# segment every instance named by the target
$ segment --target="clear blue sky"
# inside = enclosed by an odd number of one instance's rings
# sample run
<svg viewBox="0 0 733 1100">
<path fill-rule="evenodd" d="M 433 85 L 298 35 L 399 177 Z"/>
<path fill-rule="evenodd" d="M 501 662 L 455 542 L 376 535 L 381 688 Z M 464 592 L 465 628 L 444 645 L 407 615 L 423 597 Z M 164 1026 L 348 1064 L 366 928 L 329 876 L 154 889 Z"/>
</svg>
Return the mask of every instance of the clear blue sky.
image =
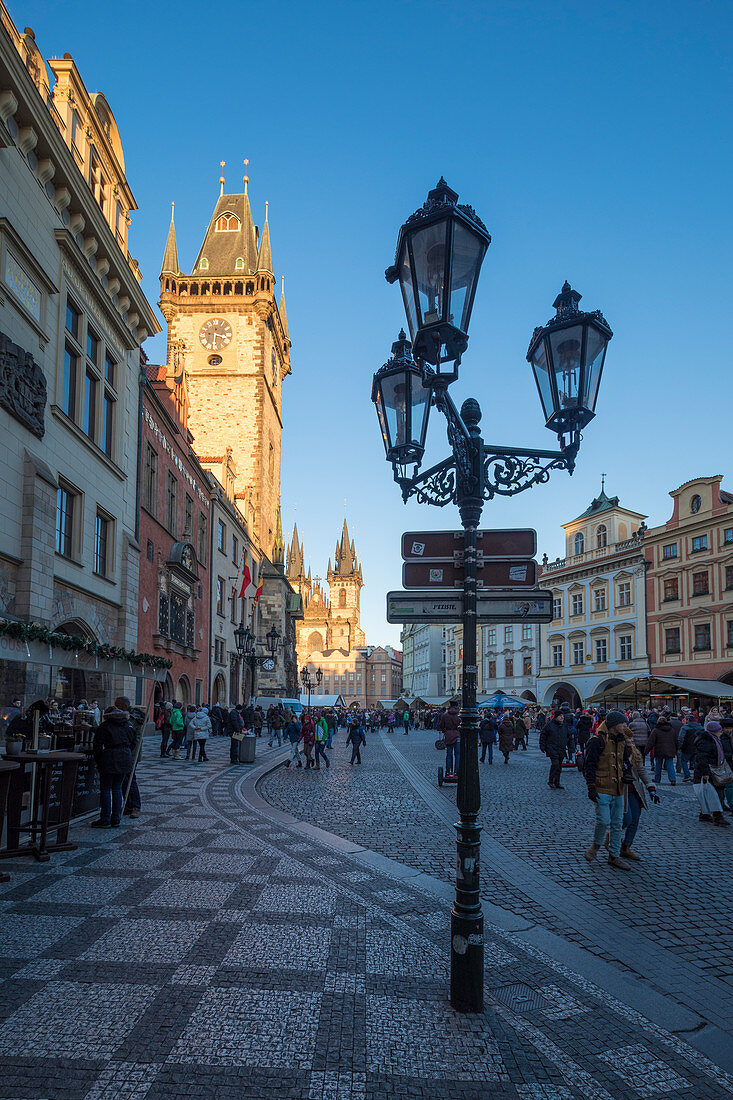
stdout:
<svg viewBox="0 0 733 1100">
<path fill-rule="evenodd" d="M 400 292 L 383 281 L 401 221 L 417 207 L 441 174 L 478 212 L 494 237 L 481 278 L 456 401 L 475 395 L 482 403 L 487 441 L 552 447 L 524 354 L 533 328 L 551 316 L 551 304 L 565 278 L 582 292 L 584 308 L 602 308 L 616 333 L 609 349 L 596 420 L 587 428 L 577 471 L 484 510 L 484 526 L 534 526 L 551 558 L 564 551 L 560 524 L 584 510 L 607 472 L 607 489 L 654 524 L 669 518 L 668 491 L 693 476 L 728 472 L 731 399 L 731 52 L 733 8 L 723 1 L 571 2 L 292 2 L 216 6 L 187 2 L 130 3 L 110 22 L 108 7 L 89 0 L 10 0 L 16 26 L 33 25 L 43 55 L 72 53 L 90 90 L 104 91 L 120 125 L 129 180 L 138 203 L 129 238 L 153 303 L 172 198 L 175 202 L 180 261 L 189 271 L 218 193 L 219 160 L 226 160 L 227 189 L 240 189 L 243 157 L 249 157 L 250 193 L 258 222 L 269 199 L 274 266 L 285 277 L 294 373 L 285 383 L 283 478 L 284 519 L 291 527 L 294 507 L 314 573 L 323 574 L 342 522 L 345 497 L 365 576 L 363 622 L 369 642 L 398 641 L 399 630 L 384 623 L 384 592 L 400 586 L 399 535 L 404 528 L 456 527 L 457 511 L 402 504 L 384 457 L 369 393 L 373 371 L 384 361 L 403 320 Z M 433 414 L 432 458 L 446 450 L 441 419 Z M 163 352 L 160 337 L 145 347 L 154 362 Z"/>
</svg>

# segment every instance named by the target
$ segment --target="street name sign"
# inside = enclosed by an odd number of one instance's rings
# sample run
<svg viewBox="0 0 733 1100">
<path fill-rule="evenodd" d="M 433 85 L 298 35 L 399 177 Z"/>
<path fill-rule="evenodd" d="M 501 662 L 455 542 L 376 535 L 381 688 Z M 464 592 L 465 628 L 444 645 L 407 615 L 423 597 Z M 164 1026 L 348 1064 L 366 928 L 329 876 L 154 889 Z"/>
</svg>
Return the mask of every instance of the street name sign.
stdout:
<svg viewBox="0 0 733 1100">
<path fill-rule="evenodd" d="M 460 529 L 448 531 L 406 532 L 402 536 L 402 557 L 405 562 L 422 561 L 456 561 L 456 554 L 461 561 L 464 548 L 464 531 Z M 509 558 L 533 558 L 537 551 L 537 537 L 535 529 L 508 529 L 504 530 L 477 530 L 477 549 L 480 556 L 504 559 Z"/>
<path fill-rule="evenodd" d="M 504 559 L 489 558 L 477 561 L 477 587 L 479 591 L 495 588 L 536 587 L 538 570 L 536 561 L 530 558 Z M 453 562 L 417 561 L 408 561 L 403 564 L 402 579 L 403 586 L 408 589 L 417 588 L 441 588 L 445 589 L 462 588 L 464 581 L 464 566 Z"/>
<path fill-rule="evenodd" d="M 552 618 L 552 591 L 539 589 L 524 590 L 507 588 L 502 590 L 479 592 L 477 598 L 477 623 L 510 623 L 514 622 L 537 623 L 550 622 Z M 412 592 L 395 591 L 387 593 L 387 621 L 392 624 L 421 622 L 440 624 L 461 623 L 463 615 L 463 599 L 462 592 L 420 590 Z"/>
</svg>

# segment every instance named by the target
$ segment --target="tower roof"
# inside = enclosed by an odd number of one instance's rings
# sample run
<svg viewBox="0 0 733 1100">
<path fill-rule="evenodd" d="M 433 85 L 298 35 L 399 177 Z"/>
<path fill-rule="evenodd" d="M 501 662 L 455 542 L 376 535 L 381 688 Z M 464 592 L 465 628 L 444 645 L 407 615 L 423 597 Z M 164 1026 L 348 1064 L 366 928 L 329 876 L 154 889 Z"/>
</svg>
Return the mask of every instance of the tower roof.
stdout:
<svg viewBox="0 0 733 1100">
<path fill-rule="evenodd" d="M 265 220 L 261 237 L 257 265 L 257 270 L 273 273 L 269 227 L 269 221 L 266 207 L 266 213 Z"/>
<path fill-rule="evenodd" d="M 220 195 L 216 205 L 193 269 L 192 274 L 198 274 L 203 270 L 212 275 L 232 275 L 256 272 L 258 263 L 254 228 L 248 194 Z M 226 227 L 216 229 L 217 224 L 223 216 L 228 216 Z M 208 261 L 208 266 L 201 268 L 201 260 Z M 236 267 L 238 259 L 243 261 L 243 266 Z"/>
<path fill-rule="evenodd" d="M 178 275 L 180 270 L 179 265 L 174 220 L 174 202 L 171 205 L 171 220 L 162 263 L 161 274 L 171 274 Z"/>
<path fill-rule="evenodd" d="M 278 565 L 282 567 L 284 560 L 285 549 L 282 530 L 281 513 L 281 507 L 279 503 L 278 504 L 276 523 L 276 531 L 272 551 L 272 560 L 273 564 Z"/>
<path fill-rule="evenodd" d="M 292 581 L 305 574 L 303 546 L 299 539 L 296 520 L 294 524 L 292 540 L 288 549 L 287 558 L 287 577 Z"/>
<path fill-rule="evenodd" d="M 284 279 L 283 277 L 281 295 L 279 306 L 279 313 L 284 332 L 286 338 L 289 339 L 289 334 L 286 309 L 284 290 Z"/>
<path fill-rule="evenodd" d="M 580 516 L 576 517 L 576 521 L 582 519 L 589 518 L 598 514 L 619 506 L 619 497 L 608 497 L 603 488 L 598 497 L 594 498 L 590 505 Z"/>
<path fill-rule="evenodd" d="M 349 539 L 348 526 L 345 518 L 340 541 L 337 541 L 336 546 L 334 564 L 334 571 L 337 576 L 347 576 L 358 572 L 360 568 L 357 561 L 354 541 Z"/>
</svg>

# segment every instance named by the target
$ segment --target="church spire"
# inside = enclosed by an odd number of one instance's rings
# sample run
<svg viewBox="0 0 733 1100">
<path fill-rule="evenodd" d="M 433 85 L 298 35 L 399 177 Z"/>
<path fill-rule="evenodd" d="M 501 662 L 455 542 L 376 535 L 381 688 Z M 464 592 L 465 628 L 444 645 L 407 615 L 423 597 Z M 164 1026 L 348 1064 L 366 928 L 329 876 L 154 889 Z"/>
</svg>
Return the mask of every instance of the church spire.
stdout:
<svg viewBox="0 0 733 1100">
<path fill-rule="evenodd" d="M 174 211 L 175 203 L 171 202 L 171 220 L 162 263 L 161 274 L 173 274 L 177 276 L 179 273 L 179 267 L 175 229 L 174 220 Z"/>
<path fill-rule="evenodd" d="M 303 547 L 299 540 L 296 520 L 294 524 L 292 539 L 287 556 L 287 576 L 289 580 L 293 581 L 304 575 L 304 560 Z"/>
<path fill-rule="evenodd" d="M 356 572 L 358 566 L 354 541 L 350 540 L 346 518 L 344 518 L 341 539 L 336 543 L 335 562 L 335 572 L 340 576 L 346 576 Z"/>
<path fill-rule="evenodd" d="M 285 336 L 289 341 L 289 334 L 286 309 L 284 290 L 284 275 L 282 278 L 282 286 L 279 307 L 279 313 Z"/>
<path fill-rule="evenodd" d="M 272 554 L 272 561 L 274 565 L 283 567 L 285 550 L 282 530 L 281 513 L 281 508 L 280 503 L 278 503 L 275 538 L 273 543 Z"/>
<path fill-rule="evenodd" d="M 269 227 L 268 210 L 269 204 L 266 202 L 266 211 L 265 220 L 260 241 L 257 270 L 273 273 Z"/>
</svg>

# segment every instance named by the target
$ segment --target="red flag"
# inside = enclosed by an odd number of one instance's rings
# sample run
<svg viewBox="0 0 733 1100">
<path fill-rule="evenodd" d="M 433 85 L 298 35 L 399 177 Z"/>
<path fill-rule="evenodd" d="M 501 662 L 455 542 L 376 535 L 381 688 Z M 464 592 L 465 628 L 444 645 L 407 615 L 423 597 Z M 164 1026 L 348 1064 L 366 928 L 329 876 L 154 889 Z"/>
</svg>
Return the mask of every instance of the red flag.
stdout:
<svg viewBox="0 0 733 1100">
<path fill-rule="evenodd" d="M 239 595 L 239 599 L 244 598 L 246 591 L 251 586 L 251 576 L 249 568 L 245 561 L 242 584 Z"/>
<path fill-rule="evenodd" d="M 261 578 L 254 597 L 253 608 L 253 612 L 257 605 L 258 601 L 263 589 L 263 582 Z"/>
</svg>

